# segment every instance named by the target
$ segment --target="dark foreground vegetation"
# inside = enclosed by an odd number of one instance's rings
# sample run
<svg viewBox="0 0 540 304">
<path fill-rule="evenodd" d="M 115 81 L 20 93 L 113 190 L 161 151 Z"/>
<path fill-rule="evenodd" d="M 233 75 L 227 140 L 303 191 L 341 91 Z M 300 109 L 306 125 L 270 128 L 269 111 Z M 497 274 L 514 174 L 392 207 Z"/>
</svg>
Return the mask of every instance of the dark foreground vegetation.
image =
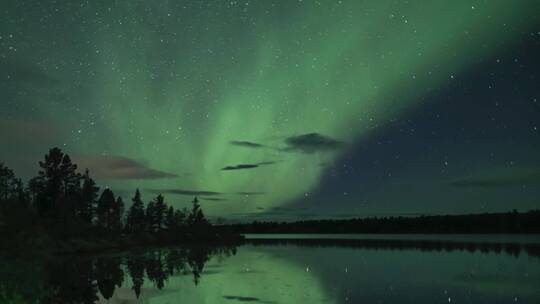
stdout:
<svg viewBox="0 0 540 304">
<path fill-rule="evenodd" d="M 111 189 L 106 188 L 101 192 L 87 170 L 81 175 L 77 170 L 77 165 L 72 162 L 69 156 L 57 148 L 52 148 L 39 165 L 40 169 L 37 176 L 29 180 L 26 186 L 10 169 L 0 162 L 0 253 L 20 255 L 59 252 L 72 252 L 101 251 L 105 249 L 201 242 L 234 242 L 242 239 L 239 235 L 228 231 L 222 227 L 218 231 L 205 217 L 196 197 L 194 198 L 191 210 L 178 210 L 166 204 L 163 196 L 159 195 L 145 205 L 138 189 L 134 194 L 130 206 L 126 212 L 123 198 L 115 195 Z"/>
<path fill-rule="evenodd" d="M 499 234 L 506 233 L 510 234 L 527 233 L 540 233 L 540 210 L 534 210 L 520 214 L 515 210 L 507 213 L 492 213 L 461 215 L 446 215 L 411 217 L 360 218 L 341 220 L 312 220 L 292 222 L 255 222 L 247 224 L 230 225 L 229 228 L 239 233 L 326 233 L 330 234 L 339 233 L 365 233 L 380 234 L 407 233 L 440 234 L 486 234 L 495 233 Z"/>
</svg>

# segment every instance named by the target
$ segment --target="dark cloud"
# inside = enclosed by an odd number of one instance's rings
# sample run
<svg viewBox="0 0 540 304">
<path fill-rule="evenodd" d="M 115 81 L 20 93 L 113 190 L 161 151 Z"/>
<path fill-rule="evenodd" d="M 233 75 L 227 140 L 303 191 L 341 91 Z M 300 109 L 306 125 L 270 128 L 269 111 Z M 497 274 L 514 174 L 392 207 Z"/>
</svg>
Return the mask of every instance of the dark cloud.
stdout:
<svg viewBox="0 0 540 304">
<path fill-rule="evenodd" d="M 230 144 L 237 146 L 249 148 L 261 148 L 266 147 L 263 145 L 258 143 L 247 141 L 242 141 L 232 140 L 234 141 L 230 141 Z"/>
<path fill-rule="evenodd" d="M 73 157 L 74 162 L 78 165 L 79 169 L 83 170 L 88 168 L 93 177 L 105 179 L 150 179 L 173 178 L 177 177 L 177 175 L 150 168 L 136 161 L 126 157 L 111 155 L 79 155 Z"/>
<path fill-rule="evenodd" d="M 251 302 L 268 304 L 277 303 L 274 301 L 263 301 L 256 297 L 244 296 L 240 296 L 224 295 L 223 298 L 227 300 L 237 301 L 242 302 Z"/>
<path fill-rule="evenodd" d="M 286 147 L 282 148 L 271 147 L 259 143 L 247 141 L 241 141 L 235 140 L 229 142 L 233 145 L 244 147 L 257 149 L 262 148 L 269 148 L 281 151 L 293 151 L 305 153 L 311 153 L 335 150 L 341 148 L 344 144 L 343 142 L 328 136 L 317 133 L 309 133 L 305 134 L 287 137 L 284 141 Z M 229 166 L 227 170 L 246 169 L 256 168 L 255 164 L 245 164 L 238 168 L 234 168 L 237 166 Z"/>
<path fill-rule="evenodd" d="M 224 193 L 219 192 L 200 190 L 196 190 L 176 189 L 149 189 L 147 190 L 153 193 L 170 194 L 180 195 L 191 196 L 212 196 L 221 195 Z"/>
<path fill-rule="evenodd" d="M 241 164 L 223 167 L 221 170 L 224 171 L 238 170 L 251 169 L 257 168 L 261 166 L 276 164 L 276 161 L 263 161 L 265 162 L 261 162 L 253 164 Z"/>
<path fill-rule="evenodd" d="M 0 136 L 2 139 L 3 144 L 15 145 L 16 144 L 28 144 L 37 145 L 43 143 L 53 143 L 59 140 L 62 134 L 59 128 L 57 128 L 49 121 L 41 121 L 30 119 L 0 119 Z"/>
<path fill-rule="evenodd" d="M 317 133 L 310 133 L 296 136 L 292 136 L 285 139 L 286 148 L 282 149 L 282 151 L 295 151 L 305 153 L 309 153 L 329 151 L 335 150 L 340 148 L 345 144 L 340 141 L 324 135 Z"/>
<path fill-rule="evenodd" d="M 224 167 L 220 170 L 225 171 L 236 170 L 249 169 L 256 168 L 260 166 L 256 164 L 238 164 L 240 165 L 228 166 Z"/>
<path fill-rule="evenodd" d="M 227 199 L 219 197 L 200 197 L 201 200 L 210 201 L 227 201 Z"/>
<path fill-rule="evenodd" d="M 489 170 L 486 172 L 470 176 L 459 178 L 450 182 L 451 186 L 461 187 L 490 188 L 511 187 L 540 183 L 540 168 L 533 169 L 527 168 L 505 168 L 501 169 Z"/>
</svg>

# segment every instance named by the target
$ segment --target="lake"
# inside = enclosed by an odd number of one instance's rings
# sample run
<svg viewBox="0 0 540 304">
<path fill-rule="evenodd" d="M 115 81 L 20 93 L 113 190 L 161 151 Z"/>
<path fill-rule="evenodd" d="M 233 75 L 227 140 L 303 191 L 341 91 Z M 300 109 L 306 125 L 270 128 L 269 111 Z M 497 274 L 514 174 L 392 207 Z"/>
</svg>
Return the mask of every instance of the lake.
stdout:
<svg viewBox="0 0 540 304">
<path fill-rule="evenodd" d="M 452 236 L 370 235 L 341 237 L 337 236 L 311 235 L 250 236 L 245 245 L 225 247 L 180 247 L 135 251 L 99 256 L 61 256 L 38 268 L 33 279 L 46 288 L 45 302 L 60 303 L 286 303 L 540 303 L 540 244 L 537 236 Z"/>
</svg>

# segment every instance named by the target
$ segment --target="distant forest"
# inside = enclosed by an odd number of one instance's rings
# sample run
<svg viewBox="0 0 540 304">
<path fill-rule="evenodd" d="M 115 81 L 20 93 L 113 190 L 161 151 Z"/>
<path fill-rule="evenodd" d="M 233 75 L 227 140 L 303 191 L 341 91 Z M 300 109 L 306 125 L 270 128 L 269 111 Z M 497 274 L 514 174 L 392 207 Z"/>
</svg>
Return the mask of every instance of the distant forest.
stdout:
<svg viewBox="0 0 540 304">
<path fill-rule="evenodd" d="M 68 155 L 64 153 L 58 148 L 53 148 L 45 155 L 44 160 L 39 162 L 40 169 L 37 175 L 29 180 L 26 186 L 10 169 L 0 162 L 0 234 L 3 239 L 13 242 L 2 242 L 8 247 L 14 243 L 29 242 L 36 243 L 54 240 L 90 239 L 97 240 L 107 239 L 111 240 L 126 239 L 126 235 L 136 242 L 143 240 L 162 240 L 197 235 L 202 238 L 215 234 L 206 218 L 196 197 L 193 200 L 191 210 L 179 210 L 167 205 L 163 196 L 159 194 L 144 206 L 139 189 L 134 192 L 131 205 L 126 212 L 123 198 L 115 195 L 111 189 L 105 188 L 101 192 L 87 169 L 82 175 Z"/>
<path fill-rule="evenodd" d="M 522 214 L 514 210 L 512 212 L 502 213 L 492 213 L 461 215 L 447 215 L 407 217 L 360 218 L 341 220 L 313 220 L 290 222 L 258 222 L 230 225 L 229 228 L 239 233 L 326 233 L 332 234 L 345 233 L 370 233 L 375 234 L 389 233 L 434 233 L 441 234 L 504 233 L 540 233 L 540 210 L 533 210 Z"/>
</svg>

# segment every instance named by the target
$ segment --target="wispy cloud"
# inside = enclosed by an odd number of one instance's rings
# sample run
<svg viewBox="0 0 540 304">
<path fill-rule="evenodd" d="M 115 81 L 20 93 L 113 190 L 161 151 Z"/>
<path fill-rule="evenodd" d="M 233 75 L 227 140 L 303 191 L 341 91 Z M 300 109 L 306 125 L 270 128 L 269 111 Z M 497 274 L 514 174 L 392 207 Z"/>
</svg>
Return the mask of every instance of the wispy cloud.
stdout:
<svg viewBox="0 0 540 304">
<path fill-rule="evenodd" d="M 112 155 L 77 155 L 72 158 L 81 170 L 88 168 L 93 177 L 105 179 L 150 179 L 173 178 L 177 177 L 177 174 L 170 173 L 147 167 L 147 166 L 127 157 Z"/>
<path fill-rule="evenodd" d="M 201 200 L 210 201 L 227 201 L 227 199 L 220 197 L 200 197 Z"/>
<path fill-rule="evenodd" d="M 2 139 L 2 143 L 10 145 L 19 144 L 37 145 L 45 143 L 57 142 L 61 135 L 60 129 L 54 127 L 50 122 L 27 119 L 0 119 L 0 136 Z"/>
<path fill-rule="evenodd" d="M 221 170 L 224 171 L 236 170 L 251 169 L 259 167 L 259 165 L 257 164 L 238 164 L 240 165 L 227 166 L 222 168 Z"/>
<path fill-rule="evenodd" d="M 238 296 L 228 295 L 224 295 L 223 298 L 227 300 L 242 302 L 250 302 L 268 304 L 272 304 L 277 302 L 274 301 L 270 301 L 262 300 L 256 297 L 246 296 Z"/>
<path fill-rule="evenodd" d="M 230 144 L 237 146 L 249 148 L 261 148 L 265 147 L 265 145 L 253 142 L 248 141 L 244 141 L 234 140 L 229 142 L 231 143 Z"/>
<path fill-rule="evenodd" d="M 290 136 L 283 139 L 284 147 L 277 147 L 256 142 L 235 140 L 229 142 L 230 144 L 242 147 L 256 149 L 265 148 L 285 152 L 299 152 L 309 154 L 317 152 L 322 152 L 336 150 L 342 148 L 345 144 L 344 142 L 322 134 L 314 132 L 310 133 Z M 256 168 L 255 164 L 243 164 L 237 169 L 247 169 Z M 230 166 L 230 170 L 235 170 L 234 166 Z"/>
<path fill-rule="evenodd" d="M 265 162 L 261 162 L 252 164 L 244 164 L 232 165 L 221 168 L 222 172 L 223 171 L 239 170 L 252 169 L 257 168 L 261 166 L 271 165 L 276 163 L 276 161 L 263 161 Z"/>
<path fill-rule="evenodd" d="M 318 152 L 331 151 L 336 150 L 344 146 L 343 142 L 327 136 L 317 133 L 310 133 L 301 135 L 288 137 L 285 140 L 286 148 L 280 149 L 283 151 L 295 151 L 305 153 L 311 153 Z"/>
</svg>

